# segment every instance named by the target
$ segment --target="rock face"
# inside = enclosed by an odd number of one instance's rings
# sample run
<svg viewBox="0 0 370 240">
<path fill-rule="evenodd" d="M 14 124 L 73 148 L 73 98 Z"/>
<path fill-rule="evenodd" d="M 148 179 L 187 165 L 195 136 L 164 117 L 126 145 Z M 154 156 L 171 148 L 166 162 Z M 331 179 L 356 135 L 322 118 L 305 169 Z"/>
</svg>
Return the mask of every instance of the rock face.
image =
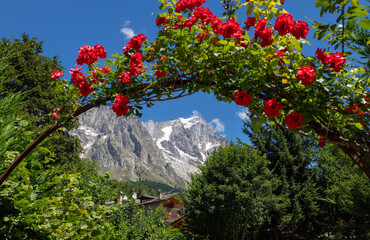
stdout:
<svg viewBox="0 0 370 240">
<path fill-rule="evenodd" d="M 203 163 L 208 153 L 212 152 L 217 147 L 226 145 L 226 140 L 215 132 L 211 124 L 198 117 L 194 117 L 187 119 L 180 118 L 173 121 L 155 123 L 150 120 L 145 123 L 140 122 L 138 119 L 132 116 L 128 117 L 116 117 L 113 111 L 107 107 L 101 107 L 90 110 L 79 118 L 80 128 L 72 133 L 78 136 L 84 149 L 84 157 L 89 157 L 97 160 L 102 172 L 110 172 L 111 177 L 117 179 L 127 179 L 135 181 L 141 179 L 145 179 L 164 183 L 169 185 L 185 187 L 185 181 L 190 179 L 190 173 L 198 170 L 197 165 Z"/>
<path fill-rule="evenodd" d="M 155 123 L 151 120 L 147 121 L 144 125 L 156 143 L 158 147 L 162 152 L 164 158 L 175 170 L 177 174 L 186 180 L 190 180 L 190 174 L 198 171 L 197 165 L 202 164 L 208 155 L 220 146 L 225 146 L 226 142 L 225 138 L 216 133 L 212 125 L 199 117 L 192 117 L 187 119 L 181 118 L 171 121 Z"/>
</svg>

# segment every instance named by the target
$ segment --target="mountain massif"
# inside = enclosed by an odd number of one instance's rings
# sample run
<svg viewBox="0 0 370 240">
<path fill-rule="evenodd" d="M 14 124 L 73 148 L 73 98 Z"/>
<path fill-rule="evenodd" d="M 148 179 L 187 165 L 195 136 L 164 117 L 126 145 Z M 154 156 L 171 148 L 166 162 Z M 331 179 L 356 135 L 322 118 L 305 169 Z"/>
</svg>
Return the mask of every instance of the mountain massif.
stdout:
<svg viewBox="0 0 370 240">
<path fill-rule="evenodd" d="M 80 127 L 72 133 L 78 136 L 84 149 L 84 157 L 89 157 L 96 160 L 102 172 L 109 172 L 111 177 L 115 179 L 122 180 L 126 179 L 136 181 L 140 179 L 154 181 L 164 183 L 172 186 L 185 187 L 186 181 L 190 179 L 190 173 L 194 173 L 198 171 L 197 165 L 203 163 L 207 155 L 219 147 L 226 145 L 226 139 L 215 132 L 211 124 L 197 116 L 185 119 L 181 118 L 172 121 L 160 122 L 154 122 L 150 120 L 144 123 L 140 121 L 134 116 L 124 117 L 117 117 L 111 109 L 107 107 L 99 107 L 91 110 L 79 118 Z"/>
</svg>

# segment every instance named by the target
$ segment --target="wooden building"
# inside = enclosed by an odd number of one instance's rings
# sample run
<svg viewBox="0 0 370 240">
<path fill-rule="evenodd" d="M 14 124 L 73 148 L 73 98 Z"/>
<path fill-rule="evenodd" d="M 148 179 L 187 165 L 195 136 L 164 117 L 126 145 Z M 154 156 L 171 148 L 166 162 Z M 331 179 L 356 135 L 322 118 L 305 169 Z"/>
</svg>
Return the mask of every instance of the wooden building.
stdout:
<svg viewBox="0 0 370 240">
<path fill-rule="evenodd" d="M 180 200 L 178 200 L 182 198 L 181 194 L 168 194 L 164 195 L 159 191 L 158 197 L 144 195 L 135 200 L 136 205 L 141 206 L 149 210 L 154 210 L 160 206 L 162 206 L 164 213 L 166 216 L 165 220 L 167 225 L 170 225 L 176 228 L 181 227 L 182 223 L 182 219 L 184 215 L 184 211 L 183 206 Z"/>
</svg>

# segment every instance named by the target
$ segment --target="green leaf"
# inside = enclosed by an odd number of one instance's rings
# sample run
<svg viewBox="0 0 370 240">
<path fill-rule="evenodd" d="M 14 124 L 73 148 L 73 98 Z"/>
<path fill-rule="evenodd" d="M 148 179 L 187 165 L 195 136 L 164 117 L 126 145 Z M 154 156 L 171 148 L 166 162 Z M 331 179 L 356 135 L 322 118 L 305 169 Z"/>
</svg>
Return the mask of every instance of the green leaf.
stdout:
<svg viewBox="0 0 370 240">
<path fill-rule="evenodd" d="M 246 15 L 248 16 L 252 14 L 253 10 L 253 5 L 251 4 L 250 3 L 247 9 Z"/>
<path fill-rule="evenodd" d="M 358 7 L 359 5 L 359 1 L 357 0 L 351 0 L 351 5 L 354 7 Z"/>
<path fill-rule="evenodd" d="M 370 19 L 361 19 L 358 23 L 359 26 L 363 28 L 368 30 L 369 28 L 370 30 Z"/>
</svg>

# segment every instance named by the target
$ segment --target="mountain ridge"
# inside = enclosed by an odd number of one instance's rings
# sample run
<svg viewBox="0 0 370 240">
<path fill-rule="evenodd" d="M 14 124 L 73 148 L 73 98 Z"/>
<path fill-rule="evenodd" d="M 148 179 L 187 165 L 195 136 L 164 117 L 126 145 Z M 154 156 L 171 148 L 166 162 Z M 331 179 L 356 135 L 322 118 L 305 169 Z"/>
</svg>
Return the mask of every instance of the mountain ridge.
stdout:
<svg viewBox="0 0 370 240">
<path fill-rule="evenodd" d="M 195 116 L 188 118 L 179 118 L 174 120 L 163 122 L 155 122 L 151 120 L 144 122 L 139 121 L 136 117 L 131 116 L 127 117 L 116 117 L 112 110 L 107 107 L 99 107 L 101 108 L 92 109 L 79 118 L 80 127 L 71 133 L 80 137 L 81 144 L 84 149 L 83 157 L 88 157 L 97 160 L 102 172 L 110 172 L 111 177 L 118 180 L 126 179 L 136 181 L 143 179 L 160 182 L 173 186 L 177 186 L 186 187 L 186 181 L 190 180 L 190 174 L 198 171 L 197 165 L 203 163 L 209 153 L 221 146 L 226 146 L 226 139 L 218 134 L 210 123 L 199 117 Z"/>
</svg>

